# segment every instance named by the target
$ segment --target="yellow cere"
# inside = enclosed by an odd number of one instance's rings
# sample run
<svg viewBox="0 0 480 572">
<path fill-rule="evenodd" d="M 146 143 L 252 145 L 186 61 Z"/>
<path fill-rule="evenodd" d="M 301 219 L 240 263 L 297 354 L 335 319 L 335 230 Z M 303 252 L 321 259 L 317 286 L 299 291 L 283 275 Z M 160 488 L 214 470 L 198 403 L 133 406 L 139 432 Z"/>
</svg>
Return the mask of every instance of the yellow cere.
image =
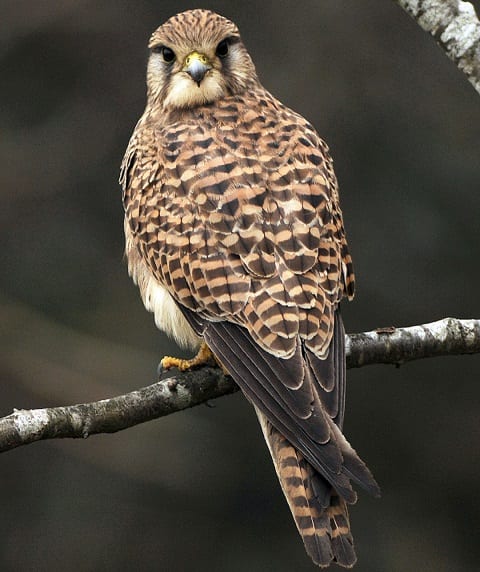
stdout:
<svg viewBox="0 0 480 572">
<path fill-rule="evenodd" d="M 193 51 L 186 57 L 184 65 L 189 66 L 194 60 L 198 60 L 202 64 L 206 65 L 209 63 L 208 59 L 205 55 L 200 53 L 196 51 Z"/>
</svg>

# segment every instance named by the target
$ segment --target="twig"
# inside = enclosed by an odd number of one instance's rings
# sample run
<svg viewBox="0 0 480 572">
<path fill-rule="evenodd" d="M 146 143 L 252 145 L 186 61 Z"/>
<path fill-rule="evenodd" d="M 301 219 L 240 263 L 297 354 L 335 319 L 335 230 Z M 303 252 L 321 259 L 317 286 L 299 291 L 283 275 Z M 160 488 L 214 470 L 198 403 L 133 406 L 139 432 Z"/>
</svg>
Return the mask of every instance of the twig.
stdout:
<svg viewBox="0 0 480 572">
<path fill-rule="evenodd" d="M 218 368 L 206 367 L 198 370 L 181 374 L 127 394 L 92 403 L 31 410 L 16 410 L 10 415 L 0 419 L 0 453 L 39 440 L 57 438 L 85 438 L 93 434 L 114 432 L 197 405 L 238 390 L 233 381 Z M 462 320 L 448 318 L 429 324 L 404 328 L 384 328 L 371 332 L 346 336 L 347 358 L 347 367 L 351 368 L 374 364 L 400 364 L 412 360 L 436 356 L 480 353 L 480 320 Z"/>
<path fill-rule="evenodd" d="M 469 2 L 458 0 L 394 0 L 413 17 L 422 28 L 433 36 L 439 45 L 455 63 L 459 69 L 463 71 L 478 93 L 480 93 L 480 24 L 473 5 Z"/>
</svg>

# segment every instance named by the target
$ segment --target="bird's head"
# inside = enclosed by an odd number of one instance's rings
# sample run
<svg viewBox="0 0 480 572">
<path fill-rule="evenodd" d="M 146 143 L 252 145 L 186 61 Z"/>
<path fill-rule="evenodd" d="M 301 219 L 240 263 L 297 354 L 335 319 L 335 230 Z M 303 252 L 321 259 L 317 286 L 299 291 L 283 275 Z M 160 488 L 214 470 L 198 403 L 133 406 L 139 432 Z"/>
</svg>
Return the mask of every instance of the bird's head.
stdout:
<svg viewBox="0 0 480 572">
<path fill-rule="evenodd" d="M 149 44 L 150 54 L 147 72 L 147 80 L 148 96 L 151 103 L 159 104 L 165 109 L 184 109 L 213 102 L 226 96 L 240 93 L 251 87 L 258 81 L 253 63 L 240 37 L 239 31 L 235 24 L 223 17 L 210 11 L 198 9 L 181 13 L 171 18 L 152 34 Z"/>
</svg>

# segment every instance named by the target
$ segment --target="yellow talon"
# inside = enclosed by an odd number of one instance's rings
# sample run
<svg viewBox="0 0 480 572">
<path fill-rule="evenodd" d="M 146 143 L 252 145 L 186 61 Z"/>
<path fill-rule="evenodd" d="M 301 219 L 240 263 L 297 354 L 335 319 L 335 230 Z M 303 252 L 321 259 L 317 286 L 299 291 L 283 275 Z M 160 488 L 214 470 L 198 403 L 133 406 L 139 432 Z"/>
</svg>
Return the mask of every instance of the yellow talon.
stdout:
<svg viewBox="0 0 480 572">
<path fill-rule="evenodd" d="M 203 341 L 196 356 L 191 359 L 185 359 L 166 356 L 161 360 L 160 365 L 162 370 L 167 370 L 172 368 L 176 368 L 181 372 L 187 371 L 206 365 L 214 366 L 218 363 L 210 349 L 206 343 Z"/>
</svg>

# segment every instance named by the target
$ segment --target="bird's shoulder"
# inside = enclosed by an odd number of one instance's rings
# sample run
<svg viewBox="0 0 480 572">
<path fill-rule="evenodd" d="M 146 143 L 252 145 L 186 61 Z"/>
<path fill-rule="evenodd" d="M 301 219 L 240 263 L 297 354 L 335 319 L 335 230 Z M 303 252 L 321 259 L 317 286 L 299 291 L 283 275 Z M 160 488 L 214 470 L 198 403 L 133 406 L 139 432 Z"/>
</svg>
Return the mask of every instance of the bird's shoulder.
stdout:
<svg viewBox="0 0 480 572">
<path fill-rule="evenodd" d="M 259 87 L 247 92 L 226 97 L 211 104 L 185 109 L 178 109 L 162 112 L 154 107 L 147 106 L 133 133 L 126 156 L 134 150 L 138 156 L 150 159 L 156 158 L 158 162 L 176 160 L 181 160 L 188 163 L 190 159 L 199 159 L 198 153 L 207 155 L 217 152 L 221 154 L 242 156 L 242 151 L 248 150 L 252 160 L 264 161 L 268 157 L 280 164 L 287 161 L 294 162 L 297 157 L 301 157 L 314 168 L 331 161 L 328 145 L 318 134 L 314 127 L 301 115 L 283 104 L 265 89 Z"/>
<path fill-rule="evenodd" d="M 338 199 L 337 184 L 327 147 L 306 120 L 280 103 L 265 90 L 225 99 L 215 105 L 196 108 L 195 115 L 181 112 L 154 122 L 148 115 L 137 125 L 124 161 L 123 176 L 127 221 L 143 256 L 154 275 L 183 305 L 212 319 L 229 319 L 246 326 L 258 343 L 268 350 L 284 356 L 292 355 L 298 335 L 319 355 L 326 353 L 333 331 L 333 311 L 344 293 L 352 292 L 353 278 Z"/>
<path fill-rule="evenodd" d="M 148 106 L 133 133 L 122 164 L 121 179 L 126 204 L 141 202 L 145 205 L 153 201 L 167 202 L 171 207 L 176 203 L 194 210 L 228 212 L 249 205 L 243 214 L 250 213 L 255 206 L 267 212 L 276 207 L 278 202 L 285 204 L 284 214 L 290 215 L 301 204 L 306 217 L 316 215 L 322 222 L 339 213 L 337 183 L 328 146 L 308 121 L 284 105 L 260 86 L 252 91 L 222 99 L 215 104 L 160 114 Z"/>
</svg>

